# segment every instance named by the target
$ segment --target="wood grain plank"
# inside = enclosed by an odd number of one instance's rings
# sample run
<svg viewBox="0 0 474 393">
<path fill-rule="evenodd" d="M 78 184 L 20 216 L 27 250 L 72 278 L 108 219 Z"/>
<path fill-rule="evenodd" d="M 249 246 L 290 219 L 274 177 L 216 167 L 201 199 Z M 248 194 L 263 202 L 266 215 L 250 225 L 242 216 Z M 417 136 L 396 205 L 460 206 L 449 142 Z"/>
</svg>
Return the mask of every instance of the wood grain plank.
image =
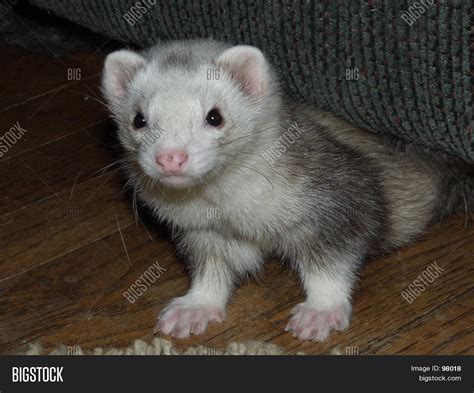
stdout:
<svg viewBox="0 0 474 393">
<path fill-rule="evenodd" d="M 101 71 L 103 56 L 99 54 L 83 53 L 78 53 L 66 58 L 58 58 L 54 59 L 46 55 L 28 53 L 22 49 L 10 46 L 1 46 L 2 60 L 0 64 L 0 70 L 2 74 L 0 81 L 0 90 L 2 94 L 0 98 L 0 112 L 27 104 L 34 100 L 43 100 L 61 86 L 71 86 L 77 84 L 78 80 L 71 80 L 68 76 L 69 69 L 80 69 L 80 81 L 87 80 Z"/>
<path fill-rule="evenodd" d="M 0 200 L 0 217 L 5 217 L 12 214 L 15 210 L 49 197 L 57 193 L 61 193 L 66 191 L 73 192 L 76 185 L 91 178 L 101 176 L 119 167 L 117 166 L 107 167 L 119 157 L 113 156 L 113 150 L 101 140 L 110 130 L 104 127 L 104 122 L 87 127 L 82 128 L 66 137 L 48 145 L 41 149 L 22 154 L 0 163 L 0 186 L 3 191 Z M 100 150 L 104 154 L 96 154 Z"/>
<path fill-rule="evenodd" d="M 0 219 L 0 226 L 2 230 L 0 234 L 1 253 L 0 280 L 26 271 L 49 260 L 65 254 L 81 246 L 118 230 L 118 226 L 125 228 L 134 223 L 134 219 L 129 202 L 125 202 L 126 198 L 121 192 L 122 183 L 118 173 L 109 173 L 76 185 L 72 198 L 69 190 L 57 194 L 50 193 L 50 196 Z M 38 180 L 38 187 L 49 188 Z"/>
</svg>

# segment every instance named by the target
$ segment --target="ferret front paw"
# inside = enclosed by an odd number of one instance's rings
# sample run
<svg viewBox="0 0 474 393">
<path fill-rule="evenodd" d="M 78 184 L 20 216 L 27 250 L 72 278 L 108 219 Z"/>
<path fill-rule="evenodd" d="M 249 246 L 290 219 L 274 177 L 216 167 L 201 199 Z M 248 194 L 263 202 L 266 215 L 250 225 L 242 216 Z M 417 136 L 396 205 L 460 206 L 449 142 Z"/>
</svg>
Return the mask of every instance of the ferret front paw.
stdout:
<svg viewBox="0 0 474 393">
<path fill-rule="evenodd" d="M 351 306 L 349 302 L 327 309 L 320 309 L 305 302 L 294 307 L 291 312 L 292 316 L 284 331 L 289 331 L 293 333 L 293 336 L 302 340 L 323 341 L 327 339 L 331 330 L 342 331 L 348 327 L 351 313 Z"/>
<path fill-rule="evenodd" d="M 203 333 L 206 329 L 209 322 L 223 322 L 225 319 L 225 309 L 218 306 L 202 304 L 198 304 L 184 297 L 176 298 L 159 314 L 157 323 L 154 332 L 161 332 L 172 337 L 181 339 L 189 337 L 191 335 L 198 335 Z"/>
</svg>

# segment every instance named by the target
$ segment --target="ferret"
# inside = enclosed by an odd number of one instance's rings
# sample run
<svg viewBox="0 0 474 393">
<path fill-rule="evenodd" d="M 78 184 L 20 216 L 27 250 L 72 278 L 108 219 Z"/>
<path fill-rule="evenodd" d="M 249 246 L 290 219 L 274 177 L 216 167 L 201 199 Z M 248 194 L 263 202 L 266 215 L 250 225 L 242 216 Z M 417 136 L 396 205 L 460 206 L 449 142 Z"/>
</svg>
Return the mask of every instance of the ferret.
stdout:
<svg viewBox="0 0 474 393">
<path fill-rule="evenodd" d="M 410 145 L 401 148 L 377 135 L 363 131 L 330 114 L 286 98 L 274 70 L 258 48 L 245 45 L 233 46 L 211 40 L 187 40 L 159 44 L 145 51 L 119 50 L 108 55 L 104 65 L 102 88 L 108 106 L 118 126 L 119 139 L 125 154 L 125 169 L 140 200 L 150 208 L 156 218 L 170 226 L 178 249 L 188 261 L 192 282 L 188 293 L 172 300 L 159 314 L 155 331 L 181 339 L 203 333 L 210 322 L 223 322 L 226 317 L 226 307 L 234 287 L 244 278 L 258 274 L 268 257 L 277 257 L 297 272 L 307 299 L 294 308 L 285 330 L 302 340 L 324 341 L 333 330 L 342 331 L 348 327 L 351 314 L 351 295 L 362 264 L 369 257 L 386 253 L 412 242 L 432 223 L 452 212 L 457 205 L 471 203 L 473 182 L 452 174 L 442 161 L 423 149 Z"/>
</svg>

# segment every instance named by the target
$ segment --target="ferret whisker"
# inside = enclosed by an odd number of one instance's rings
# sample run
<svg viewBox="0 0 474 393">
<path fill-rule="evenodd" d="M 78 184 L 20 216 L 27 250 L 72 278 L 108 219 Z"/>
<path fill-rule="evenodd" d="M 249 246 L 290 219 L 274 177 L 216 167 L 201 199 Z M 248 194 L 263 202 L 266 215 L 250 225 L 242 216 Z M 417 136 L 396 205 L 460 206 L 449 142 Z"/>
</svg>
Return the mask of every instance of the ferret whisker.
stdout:
<svg viewBox="0 0 474 393">
<path fill-rule="evenodd" d="M 104 176 L 103 175 L 107 169 L 116 165 L 122 164 L 126 161 L 123 159 L 118 159 L 112 162 L 112 163 L 107 165 L 102 168 L 95 171 L 94 174 L 101 171 L 100 176 Z"/>
</svg>

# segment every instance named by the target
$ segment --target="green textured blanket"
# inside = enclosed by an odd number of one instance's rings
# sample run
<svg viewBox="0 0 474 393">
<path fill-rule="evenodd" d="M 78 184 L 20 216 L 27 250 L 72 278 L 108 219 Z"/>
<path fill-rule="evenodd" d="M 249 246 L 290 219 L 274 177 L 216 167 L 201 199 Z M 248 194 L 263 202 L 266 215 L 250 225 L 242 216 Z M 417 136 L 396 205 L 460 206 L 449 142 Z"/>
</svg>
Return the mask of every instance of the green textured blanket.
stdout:
<svg viewBox="0 0 474 393">
<path fill-rule="evenodd" d="M 134 1 L 118 0 L 105 1 L 93 0 L 30 0 L 30 2 L 96 31 L 117 39 L 147 47 L 159 40 L 202 37 L 211 37 L 228 42 L 252 44 L 262 49 L 279 70 L 285 88 L 294 98 L 311 102 L 324 107 L 356 125 L 374 132 L 387 133 L 456 155 L 474 163 L 473 86 L 471 72 L 473 65 L 472 22 L 474 7 L 472 0 L 456 1 L 437 0 L 397 1 L 368 0 L 364 1 L 322 1 L 300 0 L 296 1 L 180 0 L 165 1 L 149 0 Z"/>
</svg>

